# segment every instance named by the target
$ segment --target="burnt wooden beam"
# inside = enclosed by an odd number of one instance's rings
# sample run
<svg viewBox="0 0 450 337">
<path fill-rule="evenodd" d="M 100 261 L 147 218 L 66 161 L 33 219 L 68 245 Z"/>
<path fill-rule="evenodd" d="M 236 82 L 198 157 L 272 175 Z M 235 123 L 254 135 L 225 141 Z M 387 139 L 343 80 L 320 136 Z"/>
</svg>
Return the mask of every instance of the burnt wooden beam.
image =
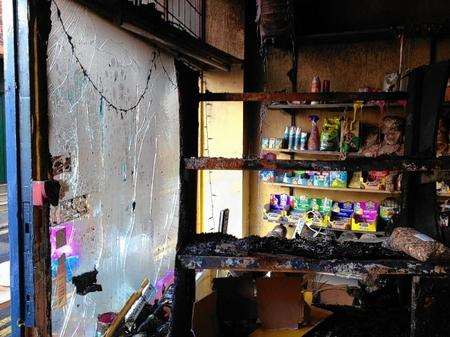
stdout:
<svg viewBox="0 0 450 337">
<path fill-rule="evenodd" d="M 51 29 L 51 2 L 43 0 L 35 0 L 30 8 L 31 16 L 33 20 L 29 38 L 33 41 L 30 50 L 30 58 L 33 63 L 31 77 L 33 82 L 31 95 L 33 148 L 32 149 L 32 168 L 34 181 L 46 181 L 51 179 L 50 166 L 51 168 L 51 159 L 49 143 L 48 91 L 47 68 L 47 52 L 48 40 Z M 51 335 L 51 295 L 52 291 L 51 260 L 50 256 L 51 250 L 49 227 L 49 219 L 50 205 L 47 201 L 42 207 L 34 206 L 33 213 L 34 239 L 33 246 L 35 300 L 35 331 L 39 335 Z"/>
<path fill-rule="evenodd" d="M 177 60 L 176 65 L 179 96 L 180 152 L 180 158 L 184 156 L 194 156 L 198 154 L 198 131 L 199 127 L 198 116 L 198 102 L 195 98 L 199 91 L 199 74 L 193 71 L 181 62 Z M 195 298 L 195 271 L 184 268 L 177 260 L 175 263 L 175 294 L 172 321 L 170 337 L 184 337 L 191 336 L 193 306 Z M 186 170 L 181 159 L 180 160 L 180 187 L 179 218 L 177 248 L 177 254 L 189 242 L 193 239 L 196 229 L 197 213 L 197 172 Z"/>
<path fill-rule="evenodd" d="M 373 277 L 388 275 L 447 275 L 450 271 L 450 264 L 441 265 L 432 263 L 425 263 L 413 260 L 400 260 L 396 259 L 376 260 L 326 260 L 310 259 L 296 256 L 286 255 L 258 254 L 253 254 L 255 255 L 238 257 L 232 256 L 207 256 L 179 255 L 178 259 L 185 268 L 195 270 L 210 269 L 248 271 L 266 271 L 289 272 L 322 273 L 362 279 L 368 276 Z"/>
<path fill-rule="evenodd" d="M 244 65 L 243 70 L 244 84 L 244 92 L 265 92 L 265 74 L 264 59 L 260 52 L 258 33 L 258 29 L 256 21 L 256 16 L 257 10 L 255 1 L 245 1 L 245 23 L 244 46 Z M 243 156 L 259 153 L 259 142 L 257 141 L 260 136 L 261 115 L 260 112 L 262 106 L 260 102 L 249 102 L 243 104 L 244 113 L 243 118 L 243 143 Z"/>
<path fill-rule="evenodd" d="M 254 93 L 249 92 L 243 93 L 214 93 L 209 92 L 199 95 L 199 101 L 233 101 L 256 102 L 289 101 L 323 101 L 342 102 L 365 101 L 385 101 L 406 100 L 408 96 L 406 92 L 335 92 L 313 93 L 306 92 L 292 93 L 262 93 L 264 92 Z"/>
<path fill-rule="evenodd" d="M 450 61 L 445 61 L 414 69 L 409 78 L 409 87 L 410 99 L 407 104 L 408 115 L 405 138 L 405 155 L 415 157 L 436 157 L 436 138 L 439 116 L 445 97 L 445 91 L 450 73 Z M 437 210 L 436 185 L 434 181 L 425 179 L 416 175 L 405 174 L 403 185 L 405 193 L 402 203 L 403 222 L 438 240 L 449 241 L 448 232 L 437 225 Z"/>
<path fill-rule="evenodd" d="M 203 157 L 193 158 L 184 158 L 185 168 L 189 170 L 320 170 L 324 171 L 345 170 L 351 171 L 372 170 L 394 170 L 410 172 L 424 172 L 432 170 L 450 170 L 450 157 L 423 159 L 418 159 L 398 157 L 391 157 L 369 158 L 362 157 L 358 158 L 349 158 L 345 160 L 329 161 L 301 160 L 274 160 L 231 158 Z"/>
<path fill-rule="evenodd" d="M 300 45 L 314 45 L 319 44 L 359 42 L 363 41 L 378 40 L 392 39 L 396 38 L 401 30 L 401 27 L 393 28 L 388 28 L 372 29 L 353 31 L 347 31 L 331 33 L 314 34 L 306 35 L 301 35 L 297 37 L 298 43 Z"/>
</svg>

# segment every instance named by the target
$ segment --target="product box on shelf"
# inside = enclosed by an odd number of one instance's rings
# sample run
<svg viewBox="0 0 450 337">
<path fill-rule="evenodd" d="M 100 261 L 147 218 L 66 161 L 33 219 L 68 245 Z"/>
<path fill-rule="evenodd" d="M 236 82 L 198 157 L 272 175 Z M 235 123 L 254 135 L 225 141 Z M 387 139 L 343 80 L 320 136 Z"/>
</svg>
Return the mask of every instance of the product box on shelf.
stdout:
<svg viewBox="0 0 450 337">
<path fill-rule="evenodd" d="M 290 196 L 287 194 L 271 194 L 270 197 L 270 212 L 274 212 L 289 211 L 291 206 Z"/>
<path fill-rule="evenodd" d="M 331 171 L 330 174 L 330 187 L 335 188 L 345 188 L 347 187 L 348 175 L 346 171 Z"/>
<path fill-rule="evenodd" d="M 275 182 L 276 174 L 276 172 L 271 170 L 261 170 L 259 173 L 261 181 L 266 182 L 271 182 L 271 183 Z"/>
<path fill-rule="evenodd" d="M 292 185 L 293 184 L 304 186 L 313 186 L 313 180 L 316 173 L 317 172 L 311 171 L 295 171 L 291 181 L 292 181 Z"/>
<path fill-rule="evenodd" d="M 331 227 L 339 229 L 351 229 L 351 223 L 354 212 L 354 206 L 352 202 L 334 202 L 332 207 L 331 218 Z"/>
<path fill-rule="evenodd" d="M 377 230 L 377 220 L 379 212 L 379 204 L 375 202 L 369 201 L 362 201 L 360 202 L 355 202 L 354 207 L 354 215 L 352 221 L 351 229 L 355 231 L 359 231 L 376 232 Z"/>
<path fill-rule="evenodd" d="M 313 186 L 318 187 L 329 187 L 330 185 L 330 173 L 328 172 L 316 172 L 313 177 Z"/>
</svg>

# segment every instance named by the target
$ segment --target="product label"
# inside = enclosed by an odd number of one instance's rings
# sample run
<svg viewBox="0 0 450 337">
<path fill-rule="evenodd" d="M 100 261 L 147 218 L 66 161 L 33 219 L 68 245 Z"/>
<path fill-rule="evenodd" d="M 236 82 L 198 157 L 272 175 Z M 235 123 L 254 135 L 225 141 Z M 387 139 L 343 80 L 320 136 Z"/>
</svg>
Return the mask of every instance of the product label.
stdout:
<svg viewBox="0 0 450 337">
<path fill-rule="evenodd" d="M 419 239 L 426 242 L 432 242 L 435 240 L 430 237 L 424 234 L 420 234 L 422 233 L 418 234 L 415 234 L 414 236 Z"/>
</svg>

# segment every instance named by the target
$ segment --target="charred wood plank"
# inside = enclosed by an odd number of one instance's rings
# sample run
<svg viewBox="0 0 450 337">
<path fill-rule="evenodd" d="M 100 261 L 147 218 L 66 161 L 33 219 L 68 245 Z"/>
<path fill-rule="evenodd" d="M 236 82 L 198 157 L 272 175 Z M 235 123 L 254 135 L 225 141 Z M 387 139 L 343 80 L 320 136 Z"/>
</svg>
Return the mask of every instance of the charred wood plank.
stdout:
<svg viewBox="0 0 450 337">
<path fill-rule="evenodd" d="M 231 158 L 211 157 L 193 157 L 184 159 L 185 168 L 189 170 L 320 170 L 324 171 L 343 170 L 353 171 L 368 170 L 394 170 L 410 172 L 424 172 L 432 170 L 446 170 L 450 169 L 450 157 L 423 159 L 418 159 L 398 157 L 363 158 L 351 158 L 339 161 L 290 160 L 276 160 L 254 159 Z"/>
<path fill-rule="evenodd" d="M 446 277 L 414 276 L 412 281 L 411 302 L 411 337 L 447 336 L 450 328 L 450 322 L 448 318 L 450 302 L 450 278 Z"/>
<path fill-rule="evenodd" d="M 198 102 L 195 98 L 199 91 L 198 83 L 199 81 L 199 74 L 193 71 L 181 62 L 177 60 L 176 65 L 180 109 L 179 113 L 180 135 L 180 156 L 194 156 L 198 154 Z M 186 337 L 191 335 L 193 306 L 195 298 L 195 273 L 191 270 L 187 270 L 177 262 L 175 264 L 175 294 L 172 320 L 171 337 Z M 185 169 L 182 160 L 180 160 L 180 193 L 179 216 L 178 238 L 177 245 L 177 254 L 184 245 L 192 240 L 195 234 L 197 217 L 196 213 L 197 207 L 197 171 L 189 171 Z"/>
<path fill-rule="evenodd" d="M 207 92 L 198 96 L 199 101 L 234 101 L 255 102 L 290 101 L 317 101 L 340 102 L 367 101 L 406 100 L 408 96 L 406 92 L 336 92 L 314 93 L 253 93 L 249 92 L 243 93 L 215 93 Z"/>
<path fill-rule="evenodd" d="M 375 277 L 385 275 L 447 275 L 450 271 L 450 265 L 441 265 L 430 263 L 424 263 L 412 260 L 400 260 L 396 259 L 378 260 L 325 260 L 311 259 L 295 256 L 287 255 L 255 254 L 251 256 L 207 256 L 179 255 L 178 260 L 184 267 L 192 270 L 213 269 L 218 269 L 244 271 L 267 271 L 290 272 L 322 273 L 362 279 L 368 277 Z"/>
<path fill-rule="evenodd" d="M 409 84 L 408 116 L 405 141 L 405 152 L 406 156 L 423 157 L 434 157 L 436 153 L 436 135 L 440 111 L 444 103 L 444 97 L 450 70 L 450 62 L 446 61 L 429 66 L 421 67 L 414 70 L 409 77 Z M 443 234 L 437 223 L 436 212 L 437 208 L 436 185 L 434 181 L 427 181 L 416 175 L 405 174 L 403 184 L 405 193 L 402 204 L 403 222 L 438 240 L 443 240 Z"/>
</svg>

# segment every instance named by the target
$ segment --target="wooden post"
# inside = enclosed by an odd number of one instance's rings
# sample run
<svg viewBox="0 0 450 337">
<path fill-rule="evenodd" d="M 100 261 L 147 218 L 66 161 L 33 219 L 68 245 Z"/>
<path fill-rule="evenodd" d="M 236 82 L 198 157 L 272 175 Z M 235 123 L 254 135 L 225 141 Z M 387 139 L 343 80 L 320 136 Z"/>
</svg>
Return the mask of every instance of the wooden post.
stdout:
<svg viewBox="0 0 450 337">
<path fill-rule="evenodd" d="M 410 77 L 409 89 L 408 116 L 405 144 L 405 155 L 410 157 L 427 158 L 436 158 L 436 132 L 440 113 L 444 100 L 445 90 L 450 72 L 450 61 L 445 61 L 426 67 L 422 67 L 415 70 Z M 404 179 L 403 216 L 404 225 L 408 225 L 439 240 L 444 239 L 437 225 L 436 213 L 437 209 L 436 188 L 435 182 L 426 183 L 422 181 L 421 176 L 416 174 L 407 174 Z"/>
<path fill-rule="evenodd" d="M 450 328 L 450 322 L 448 318 L 450 305 L 450 277 L 445 277 L 414 276 L 412 280 L 411 301 L 411 330 L 410 337 L 448 336 Z"/>
<path fill-rule="evenodd" d="M 177 62 L 176 65 L 179 94 L 180 114 L 179 112 L 180 135 L 180 190 L 179 213 L 179 226 L 178 233 L 177 254 L 192 239 L 195 234 L 196 227 L 197 195 L 197 171 L 193 170 L 186 170 L 184 166 L 183 157 L 194 156 L 198 156 L 198 96 L 199 90 L 198 86 L 199 78 L 199 74 L 191 70 L 181 62 Z M 171 337 L 189 337 L 191 333 L 193 306 L 195 297 L 195 271 L 184 268 L 179 261 L 177 256 L 175 267 L 175 293 Z"/>
</svg>

